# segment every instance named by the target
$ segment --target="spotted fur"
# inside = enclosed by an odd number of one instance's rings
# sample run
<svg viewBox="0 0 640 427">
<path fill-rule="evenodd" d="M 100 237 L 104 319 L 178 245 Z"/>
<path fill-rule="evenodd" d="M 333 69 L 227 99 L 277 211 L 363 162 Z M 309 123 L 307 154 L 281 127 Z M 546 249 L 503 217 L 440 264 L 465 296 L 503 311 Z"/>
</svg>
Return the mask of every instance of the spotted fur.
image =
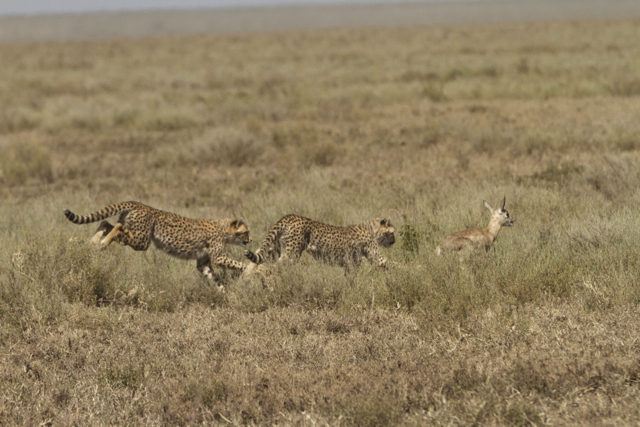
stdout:
<svg viewBox="0 0 640 427">
<path fill-rule="evenodd" d="M 212 267 L 242 270 L 246 267 L 243 263 L 228 258 L 222 253 L 226 244 L 233 244 L 245 246 L 252 241 L 247 225 L 241 219 L 226 219 L 214 220 L 186 218 L 176 214 L 156 209 L 137 202 L 130 201 L 110 205 L 90 215 L 79 216 L 65 208 L 65 216 L 72 222 L 78 224 L 97 222 L 118 214 L 119 218 L 115 227 L 106 221 L 101 222 L 91 242 L 103 249 L 113 241 L 127 245 L 137 251 L 146 251 L 152 241 L 155 246 L 171 256 L 183 259 L 197 259 L 197 268 L 205 277 L 212 278 Z"/>
<path fill-rule="evenodd" d="M 364 223 L 345 227 L 329 225 L 296 215 L 287 215 L 278 221 L 270 230 L 261 246 L 255 253 L 245 249 L 245 256 L 255 264 L 261 264 L 268 258 L 277 258 L 278 263 L 284 260 L 298 261 L 304 249 L 308 251 L 315 259 L 348 267 L 359 264 L 364 257 L 375 265 L 383 268 L 387 268 L 387 261 L 381 254 L 378 246 L 390 247 L 395 241 L 395 229 L 391 224 L 389 219 L 374 219 Z"/>
</svg>

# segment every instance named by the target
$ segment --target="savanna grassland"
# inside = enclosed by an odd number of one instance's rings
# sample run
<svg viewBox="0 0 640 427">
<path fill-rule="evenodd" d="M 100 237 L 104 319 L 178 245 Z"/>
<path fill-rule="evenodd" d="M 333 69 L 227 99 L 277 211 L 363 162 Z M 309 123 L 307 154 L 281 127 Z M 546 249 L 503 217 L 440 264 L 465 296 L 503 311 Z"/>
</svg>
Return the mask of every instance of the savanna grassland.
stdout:
<svg viewBox="0 0 640 427">
<path fill-rule="evenodd" d="M 0 356 L 0 425 L 339 425 L 343 426 L 454 425 L 637 425 L 640 418 L 640 20 L 450 26 L 398 29 L 337 30 L 263 34 L 0 45 Z M 364 264 L 353 275 L 305 256 L 300 264 L 277 267 L 245 284 L 231 273 L 216 272 L 226 288 L 224 295 L 199 276 L 194 263 L 168 257 L 155 249 L 140 253 L 115 244 L 100 252 L 88 244 L 96 225 L 75 226 L 62 215 L 66 207 L 81 215 L 129 199 L 191 217 L 242 217 L 250 225 L 256 249 L 271 224 L 289 212 L 340 226 L 389 215 L 398 230 L 398 242 L 382 254 L 399 265 L 385 272 Z M 482 200 L 497 205 L 504 195 L 516 226 L 502 230 L 492 249 L 460 264 L 456 257 L 437 257 L 433 250 L 447 232 L 486 225 L 489 217 Z M 241 248 L 230 247 L 227 255 L 242 261 Z"/>
</svg>

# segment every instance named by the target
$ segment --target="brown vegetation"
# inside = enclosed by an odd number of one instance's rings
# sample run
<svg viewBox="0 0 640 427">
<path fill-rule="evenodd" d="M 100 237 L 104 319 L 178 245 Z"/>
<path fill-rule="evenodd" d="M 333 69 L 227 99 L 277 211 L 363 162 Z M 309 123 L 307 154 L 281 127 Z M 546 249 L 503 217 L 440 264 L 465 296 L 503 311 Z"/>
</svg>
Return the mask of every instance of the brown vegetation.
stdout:
<svg viewBox="0 0 640 427">
<path fill-rule="evenodd" d="M 0 269 L 0 425 L 240 425 L 569 425 L 634 424 L 640 422 L 639 353 L 640 183 L 640 24 L 632 20 L 372 30 L 345 30 L 218 37 L 207 36 L 59 43 L 0 45 L 0 227 L 3 231 Z M 228 292 L 221 294 L 201 279 L 191 265 L 153 250 L 143 254 L 115 244 L 100 253 L 88 245 L 94 228 L 72 226 L 63 215 L 64 207 L 87 213 L 116 201 L 134 199 L 193 218 L 243 217 L 257 242 L 282 215 L 292 212 L 332 224 L 350 224 L 389 214 L 399 231 L 398 243 L 382 253 L 399 266 L 385 273 L 363 264 L 355 274 L 305 259 L 297 265 L 276 267 L 267 278 L 246 283 L 220 272 Z M 503 230 L 490 251 L 460 263 L 453 257 L 436 257 L 434 247 L 449 232 L 488 223 L 482 200 L 499 200 L 505 195 L 516 226 Z M 242 260 L 240 249 L 230 255 Z"/>
</svg>

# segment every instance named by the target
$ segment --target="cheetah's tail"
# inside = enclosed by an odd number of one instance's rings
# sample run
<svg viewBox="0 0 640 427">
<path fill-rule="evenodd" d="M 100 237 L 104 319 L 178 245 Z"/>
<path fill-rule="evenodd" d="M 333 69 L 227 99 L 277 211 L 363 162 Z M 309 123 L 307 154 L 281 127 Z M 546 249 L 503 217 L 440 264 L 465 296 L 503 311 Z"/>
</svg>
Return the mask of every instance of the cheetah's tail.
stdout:
<svg viewBox="0 0 640 427">
<path fill-rule="evenodd" d="M 249 250 L 245 250 L 244 253 L 245 257 L 247 257 L 252 263 L 259 264 L 263 263 L 265 257 L 261 254 L 259 253 L 257 254 Z"/>
<path fill-rule="evenodd" d="M 85 224 L 100 221 L 125 211 L 129 211 L 136 207 L 140 203 L 134 202 L 123 202 L 113 204 L 101 209 L 94 213 L 85 216 L 77 215 L 67 209 L 64 210 L 65 216 L 72 222 L 76 224 Z"/>
<path fill-rule="evenodd" d="M 286 227 L 286 225 L 283 221 L 284 217 L 274 225 L 269 231 L 262 244 L 258 250 L 254 253 L 249 250 L 244 250 L 244 255 L 252 262 L 256 264 L 262 264 L 266 259 L 269 253 L 276 247 L 276 243 Z"/>
</svg>

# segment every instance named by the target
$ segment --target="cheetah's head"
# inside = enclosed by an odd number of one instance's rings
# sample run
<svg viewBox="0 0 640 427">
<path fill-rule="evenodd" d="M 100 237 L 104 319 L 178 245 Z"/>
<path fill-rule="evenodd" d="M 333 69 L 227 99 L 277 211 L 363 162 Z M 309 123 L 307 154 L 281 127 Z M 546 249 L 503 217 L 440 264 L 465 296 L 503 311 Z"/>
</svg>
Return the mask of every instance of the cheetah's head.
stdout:
<svg viewBox="0 0 640 427">
<path fill-rule="evenodd" d="M 246 246 L 252 242 L 248 226 L 240 219 L 231 220 L 227 228 L 228 235 L 227 236 L 227 243 L 242 246 Z"/>
<path fill-rule="evenodd" d="M 386 248 L 388 248 L 395 243 L 395 227 L 391 223 L 390 218 L 380 219 L 378 218 L 374 220 L 374 226 L 375 234 L 378 244 Z"/>
</svg>

